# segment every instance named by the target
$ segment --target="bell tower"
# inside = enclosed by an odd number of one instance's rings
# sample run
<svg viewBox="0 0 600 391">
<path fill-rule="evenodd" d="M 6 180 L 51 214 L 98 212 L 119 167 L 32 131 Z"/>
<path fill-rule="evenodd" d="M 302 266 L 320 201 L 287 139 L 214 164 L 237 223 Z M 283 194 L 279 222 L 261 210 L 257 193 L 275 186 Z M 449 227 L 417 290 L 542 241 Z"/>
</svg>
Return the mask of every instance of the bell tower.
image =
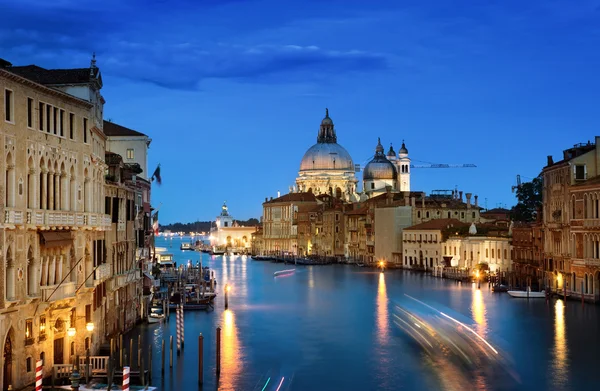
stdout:
<svg viewBox="0 0 600 391">
<path fill-rule="evenodd" d="M 403 192 L 410 192 L 410 170 L 411 172 L 410 164 L 411 160 L 408 156 L 408 152 L 403 139 L 402 145 L 398 153 L 398 158 L 396 162 L 399 177 L 398 181 L 399 185 L 399 190 Z"/>
</svg>

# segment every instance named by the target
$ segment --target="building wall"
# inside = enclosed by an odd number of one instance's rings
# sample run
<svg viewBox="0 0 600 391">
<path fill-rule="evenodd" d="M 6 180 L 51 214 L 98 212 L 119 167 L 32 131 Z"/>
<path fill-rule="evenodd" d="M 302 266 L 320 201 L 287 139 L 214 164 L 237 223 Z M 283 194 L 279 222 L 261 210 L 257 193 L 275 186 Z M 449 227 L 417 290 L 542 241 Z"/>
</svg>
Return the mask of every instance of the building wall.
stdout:
<svg viewBox="0 0 600 391">
<path fill-rule="evenodd" d="M 150 140 L 148 136 L 108 136 L 106 144 L 106 149 L 111 152 L 121 155 L 124 163 L 138 163 L 143 171 L 139 176 L 147 180 L 153 174 L 148 171 L 147 156 Z M 133 158 L 128 154 L 128 150 L 133 150 Z"/>
<path fill-rule="evenodd" d="M 512 270 L 512 262 L 509 238 L 474 236 L 466 237 L 451 237 L 442 243 L 443 251 L 443 256 L 452 257 L 455 262 L 451 266 L 457 266 L 461 268 L 472 269 L 479 263 L 483 263 L 488 265 L 491 272 L 504 272 Z"/>
<path fill-rule="evenodd" d="M 412 220 L 412 208 L 408 206 L 397 206 L 398 207 L 375 208 L 375 232 L 374 237 L 375 257 L 375 261 L 382 260 L 387 263 L 391 263 L 393 259 L 392 253 L 402 252 L 402 229 L 413 225 Z"/>
<path fill-rule="evenodd" d="M 414 230 L 404 230 L 402 240 L 403 249 L 402 252 L 402 265 L 406 268 L 425 268 L 429 269 L 438 266 L 442 266 L 443 262 L 442 253 L 442 235 L 441 230 L 437 229 L 419 230 Z"/>
<path fill-rule="evenodd" d="M 3 348 L 9 336 L 12 346 L 12 387 L 17 389 L 34 381 L 34 369 L 27 371 L 27 359 L 31 359 L 33 369 L 40 354 L 45 358 L 44 374 L 49 376 L 52 365 L 59 360 L 57 348 L 63 350 L 63 362 L 67 363 L 78 354 L 83 354 L 87 341 L 92 352 L 98 347 L 103 335 L 101 311 L 85 312 L 92 305 L 94 288 L 98 282 L 94 273 L 94 256 L 91 243 L 104 237 L 104 231 L 110 228 L 109 218 L 104 214 L 104 141 L 100 129 L 93 129 L 97 109 L 89 104 L 19 78 L 0 70 L 0 147 L 4 151 L 0 159 L 0 168 L 4 173 L 0 178 L 0 214 L 3 220 L 0 242 L 0 283 L 0 336 Z M 67 239 L 49 244 L 42 241 L 44 233 L 63 233 Z M 11 121 L 5 119 L 5 89 L 12 90 L 10 101 Z M 93 334 L 87 331 L 85 325 L 89 322 L 99 327 Z M 73 326 L 76 332 L 74 337 L 69 337 L 66 330 Z M 26 335 L 28 322 L 32 325 L 30 335 Z M 3 370 L 0 374 L 0 384 L 4 381 Z M 73 117 L 73 130 L 71 138 L 71 113 Z M 50 129 L 46 118 L 50 112 Z M 88 120 L 84 129 L 84 118 Z"/>
</svg>

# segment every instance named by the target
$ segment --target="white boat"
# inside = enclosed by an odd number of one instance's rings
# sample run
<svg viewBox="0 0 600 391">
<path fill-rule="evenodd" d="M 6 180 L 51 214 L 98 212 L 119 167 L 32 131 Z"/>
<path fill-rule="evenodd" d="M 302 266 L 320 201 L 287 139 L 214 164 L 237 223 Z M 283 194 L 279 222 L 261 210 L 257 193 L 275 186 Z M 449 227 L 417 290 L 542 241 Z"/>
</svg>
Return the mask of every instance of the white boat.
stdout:
<svg viewBox="0 0 600 391">
<path fill-rule="evenodd" d="M 528 287 L 528 291 L 517 291 L 511 290 L 507 291 L 508 294 L 513 297 L 520 298 L 543 298 L 547 297 L 545 291 L 537 292 L 532 292 Z"/>
<path fill-rule="evenodd" d="M 287 275 L 295 273 L 295 269 L 286 269 L 288 270 L 283 270 L 275 272 L 274 273 L 274 277 L 285 275 Z"/>
<path fill-rule="evenodd" d="M 180 246 L 180 250 L 184 251 L 187 250 L 193 250 L 193 248 L 191 244 L 189 243 L 182 243 Z"/>
<path fill-rule="evenodd" d="M 150 313 L 147 318 L 148 323 L 152 324 L 153 323 L 160 323 L 165 317 L 162 308 L 157 307 L 153 307 L 152 309 L 151 307 Z"/>
</svg>

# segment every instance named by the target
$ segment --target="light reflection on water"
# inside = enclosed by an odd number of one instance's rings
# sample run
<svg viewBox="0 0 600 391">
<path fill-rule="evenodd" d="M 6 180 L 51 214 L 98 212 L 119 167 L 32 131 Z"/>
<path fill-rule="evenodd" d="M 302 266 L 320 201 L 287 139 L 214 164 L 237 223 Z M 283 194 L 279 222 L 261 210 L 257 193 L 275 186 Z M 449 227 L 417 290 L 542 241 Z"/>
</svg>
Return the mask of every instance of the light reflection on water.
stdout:
<svg viewBox="0 0 600 391">
<path fill-rule="evenodd" d="M 482 291 L 474 286 L 471 310 L 474 319 L 477 324 L 477 328 L 476 329 L 479 335 L 485 336 L 487 331 L 487 324 L 486 309 Z"/>
<path fill-rule="evenodd" d="M 222 368 L 221 372 L 220 385 L 219 389 L 224 390 L 235 390 L 236 388 L 238 377 L 242 370 L 242 365 L 243 363 L 240 352 L 240 345 L 235 320 L 235 315 L 233 311 L 228 309 L 224 311 L 223 316 L 222 341 Z"/>
<path fill-rule="evenodd" d="M 552 351 L 553 355 L 552 368 L 553 375 L 556 387 L 561 389 L 567 386 L 568 382 L 569 367 L 568 356 L 568 348 L 566 335 L 565 314 L 565 308 L 563 300 L 557 300 L 554 306 L 555 313 L 554 332 L 554 347 Z"/>
<path fill-rule="evenodd" d="M 388 301 L 386 289 L 385 277 L 384 273 L 380 273 L 379 276 L 378 288 L 377 301 L 377 336 L 378 342 L 382 345 L 388 344 L 389 330 Z"/>
</svg>

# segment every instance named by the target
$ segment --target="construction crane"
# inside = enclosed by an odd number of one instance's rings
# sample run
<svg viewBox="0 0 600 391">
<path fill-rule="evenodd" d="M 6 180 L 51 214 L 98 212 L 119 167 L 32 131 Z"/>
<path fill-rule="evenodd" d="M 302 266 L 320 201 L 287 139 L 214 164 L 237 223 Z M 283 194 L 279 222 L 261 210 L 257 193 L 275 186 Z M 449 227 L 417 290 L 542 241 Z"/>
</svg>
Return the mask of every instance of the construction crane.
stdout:
<svg viewBox="0 0 600 391">
<path fill-rule="evenodd" d="M 516 186 L 512 186 L 512 191 L 514 194 L 515 190 L 522 188 L 521 187 L 521 176 L 519 175 L 517 175 L 516 178 L 517 183 Z"/>
<path fill-rule="evenodd" d="M 441 164 L 437 163 L 423 162 L 416 160 L 417 162 L 422 163 L 427 163 L 425 164 L 410 164 L 410 168 L 474 168 L 478 167 L 474 164 Z M 372 160 L 373 157 L 369 157 L 362 165 L 355 164 L 355 171 L 358 172 L 362 171 L 368 162 Z"/>
</svg>

